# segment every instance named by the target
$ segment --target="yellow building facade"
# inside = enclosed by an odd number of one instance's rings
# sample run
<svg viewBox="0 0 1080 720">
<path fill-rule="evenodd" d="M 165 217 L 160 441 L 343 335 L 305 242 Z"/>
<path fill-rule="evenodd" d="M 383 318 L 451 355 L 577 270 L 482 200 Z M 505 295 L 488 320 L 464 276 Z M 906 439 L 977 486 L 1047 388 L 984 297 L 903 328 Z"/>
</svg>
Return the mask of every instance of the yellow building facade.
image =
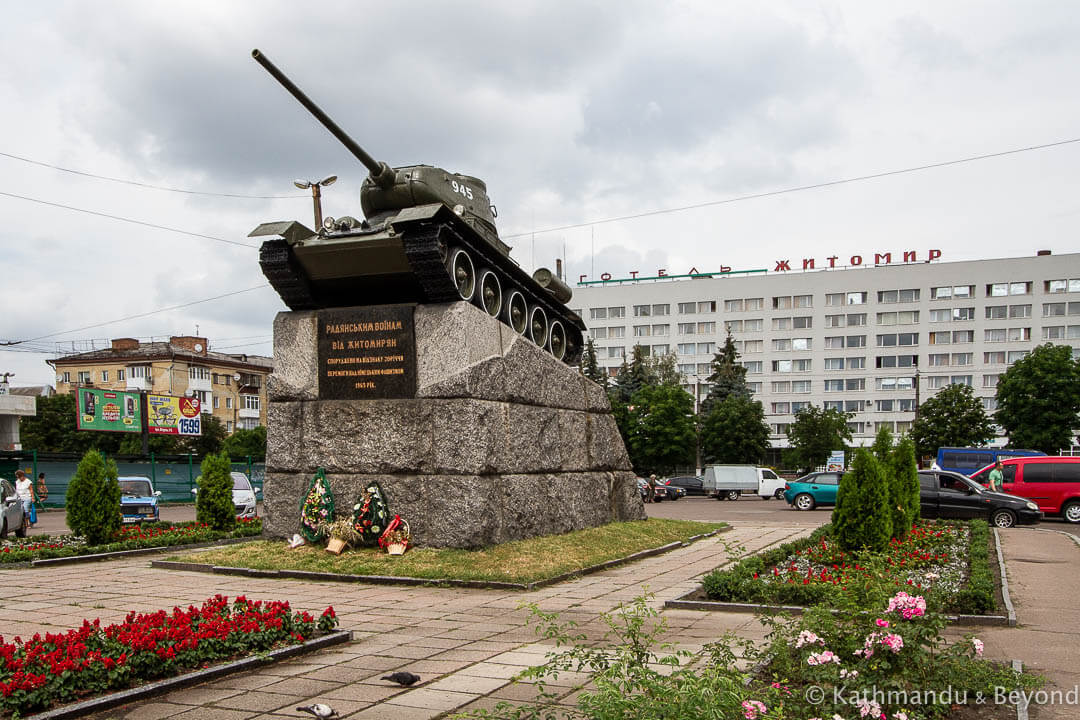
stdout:
<svg viewBox="0 0 1080 720">
<path fill-rule="evenodd" d="M 273 370 L 272 357 L 212 352 L 206 338 L 194 336 L 173 336 L 166 342 L 141 342 L 132 338 L 112 339 L 110 348 L 62 356 L 48 362 L 56 369 L 56 393 L 72 393 L 82 386 L 110 390 L 143 391 L 160 394 L 198 397 L 203 413 L 215 416 L 229 432 L 266 425 L 266 383 Z"/>
</svg>

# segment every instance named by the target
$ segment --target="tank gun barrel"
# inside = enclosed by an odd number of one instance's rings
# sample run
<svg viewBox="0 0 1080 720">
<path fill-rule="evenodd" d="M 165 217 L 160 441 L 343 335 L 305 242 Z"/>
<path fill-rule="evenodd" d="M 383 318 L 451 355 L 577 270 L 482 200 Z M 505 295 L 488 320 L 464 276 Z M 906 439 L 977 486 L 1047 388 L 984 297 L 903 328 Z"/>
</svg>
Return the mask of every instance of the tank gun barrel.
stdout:
<svg viewBox="0 0 1080 720">
<path fill-rule="evenodd" d="M 373 181 L 382 186 L 393 183 L 393 171 L 384 163 L 375 160 L 342 129 L 271 61 L 257 49 L 252 49 L 252 57 L 272 76 L 362 163 L 366 166 Z"/>
</svg>

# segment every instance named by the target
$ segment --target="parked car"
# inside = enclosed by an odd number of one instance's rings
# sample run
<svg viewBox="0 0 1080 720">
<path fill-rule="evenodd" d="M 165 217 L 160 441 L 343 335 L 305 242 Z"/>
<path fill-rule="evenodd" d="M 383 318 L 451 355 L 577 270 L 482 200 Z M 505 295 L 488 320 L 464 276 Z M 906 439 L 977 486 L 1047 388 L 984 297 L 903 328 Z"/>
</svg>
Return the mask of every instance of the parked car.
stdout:
<svg viewBox="0 0 1080 720">
<path fill-rule="evenodd" d="M 820 505 L 834 505 L 839 483 L 842 473 L 838 472 L 816 472 L 788 482 L 784 485 L 782 495 L 786 502 L 798 510 L 811 510 Z"/>
<path fill-rule="evenodd" d="M 657 487 L 664 486 L 667 491 L 667 495 L 668 499 L 675 500 L 681 499 L 688 494 L 685 488 L 671 483 L 670 478 L 666 479 L 661 479 L 657 481 Z"/>
<path fill-rule="evenodd" d="M 944 471 L 919 471 L 921 517 L 925 519 L 939 518 L 960 519 L 983 518 L 996 527 L 1007 528 L 1017 524 L 1035 524 L 1044 517 L 1036 503 L 1021 497 L 1005 493 L 993 492 L 984 489 L 975 481 L 960 473 Z"/>
<path fill-rule="evenodd" d="M 243 473 L 234 471 L 230 473 L 233 483 L 233 501 L 238 519 L 249 519 L 258 517 L 257 506 L 257 496 L 260 490 L 253 487 L 248 477 Z"/>
<path fill-rule="evenodd" d="M 232 496 L 237 519 L 246 519 L 258 517 L 257 510 L 257 496 L 262 490 L 253 488 L 248 477 L 243 473 L 234 471 L 229 474 L 233 483 Z M 190 492 L 197 497 L 198 489 L 197 487 Z M 201 475 L 195 479 L 197 484 L 201 480 Z"/>
<path fill-rule="evenodd" d="M 752 492 L 766 499 L 782 497 L 785 482 L 771 470 L 751 465 L 708 465 L 705 470 L 703 485 L 705 493 L 720 500 L 737 500 L 744 491 Z"/>
<path fill-rule="evenodd" d="M 663 482 L 668 485 L 683 488 L 687 495 L 699 495 L 703 496 L 706 494 L 703 485 L 703 476 L 675 476 L 664 480 Z"/>
<path fill-rule="evenodd" d="M 992 465 L 999 459 L 1023 456 L 1046 456 L 1040 451 L 1017 449 L 991 448 L 967 448 L 943 447 L 938 449 L 937 457 L 931 469 L 936 470 L 946 470 L 970 475 L 975 471 L 988 465 Z"/>
<path fill-rule="evenodd" d="M 1033 500 L 1045 515 L 1059 516 L 1071 523 L 1080 523 L 1080 457 L 1056 456 L 1031 456 L 1002 459 L 1003 492 Z M 987 487 L 992 466 L 987 466 L 970 475 L 980 486 Z"/>
<path fill-rule="evenodd" d="M 24 518 L 22 502 L 18 498 L 13 484 L 5 479 L 0 479 L 0 517 L 0 538 L 6 538 L 9 531 L 13 531 L 17 537 L 22 538 L 26 537 L 26 528 L 24 524 Z"/>
<path fill-rule="evenodd" d="M 123 523 L 139 523 L 147 521 L 159 521 L 159 513 L 158 502 L 161 492 L 154 490 L 150 478 L 143 476 L 126 476 L 118 478 L 121 494 L 121 510 Z"/>
</svg>

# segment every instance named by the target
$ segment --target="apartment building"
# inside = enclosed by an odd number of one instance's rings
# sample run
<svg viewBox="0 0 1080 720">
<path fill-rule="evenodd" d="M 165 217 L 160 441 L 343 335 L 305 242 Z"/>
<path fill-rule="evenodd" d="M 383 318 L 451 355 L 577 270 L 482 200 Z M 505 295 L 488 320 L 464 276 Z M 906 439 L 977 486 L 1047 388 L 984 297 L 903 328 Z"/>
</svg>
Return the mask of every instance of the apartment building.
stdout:
<svg viewBox="0 0 1080 720">
<path fill-rule="evenodd" d="M 191 395 L 199 399 L 203 413 L 217 417 L 228 432 L 265 426 L 267 409 L 266 381 L 273 368 L 273 358 L 252 355 L 212 352 L 207 338 L 191 336 L 173 336 L 166 342 L 141 342 L 131 338 L 112 339 L 110 348 L 62 356 L 49 361 L 56 371 L 56 389 L 58 393 L 70 393 L 81 387 L 93 387 L 112 390 L 144 391 L 175 396 Z"/>
<path fill-rule="evenodd" d="M 755 397 L 763 403 L 775 448 L 788 447 L 786 432 L 799 408 L 812 404 L 855 413 L 850 423 L 855 444 L 869 444 L 880 426 L 901 434 L 910 428 L 918 404 L 953 382 L 972 386 L 988 411 L 994 411 L 997 379 L 1011 364 L 1042 343 L 1068 344 L 1080 357 L 1080 254 L 1053 255 L 1045 251 L 1030 257 L 951 262 L 911 262 L 822 269 L 666 277 L 610 279 L 594 284 L 578 284 L 571 305 L 587 323 L 601 365 L 613 376 L 636 344 L 652 355 L 674 354 L 687 391 L 702 399 L 707 394 L 712 357 L 731 331 Z"/>
</svg>

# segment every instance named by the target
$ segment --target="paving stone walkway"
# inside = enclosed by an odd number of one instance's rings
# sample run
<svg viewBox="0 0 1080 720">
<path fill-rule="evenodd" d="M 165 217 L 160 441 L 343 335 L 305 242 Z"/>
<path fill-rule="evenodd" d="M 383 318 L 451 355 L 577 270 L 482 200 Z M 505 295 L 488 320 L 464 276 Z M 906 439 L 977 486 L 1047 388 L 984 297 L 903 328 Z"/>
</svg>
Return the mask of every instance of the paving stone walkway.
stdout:
<svg viewBox="0 0 1080 720">
<path fill-rule="evenodd" d="M 234 720 L 307 717 L 294 708 L 321 701 L 333 706 L 342 717 L 425 720 L 479 707 L 492 707 L 501 700 L 532 700 L 535 688 L 509 681 L 520 670 L 541 663 L 553 646 L 538 642 L 521 604 L 532 603 L 576 622 L 592 638 L 604 632 L 598 615 L 649 591 L 656 607 L 697 587 L 701 575 L 728 560 L 729 548 L 739 546 L 751 553 L 810 533 L 806 526 L 745 526 L 666 554 L 528 593 L 441 588 L 418 588 L 249 578 L 152 569 L 147 558 L 43 569 L 0 570 L 0 632 L 7 637 L 68 629 L 97 616 L 107 623 L 122 620 L 127 613 L 198 604 L 217 593 L 261 599 L 288 599 L 295 608 L 317 613 L 330 604 L 354 639 L 349 644 L 101 713 L 94 718 Z M 1050 678 L 1051 687 L 1066 690 L 1080 682 L 1080 620 L 1075 599 L 1080 596 L 1080 548 L 1071 539 L 1055 533 L 1018 529 L 1005 531 L 1003 543 L 1020 624 L 1018 628 L 981 628 L 976 634 L 986 642 L 988 656 L 1000 659 L 1020 658 Z M 693 652 L 729 631 L 750 639 L 763 639 L 765 629 L 749 614 L 664 610 L 670 640 Z M 1080 719 L 1080 708 L 1058 703 L 1031 708 L 1034 720 Z M 379 679 L 382 675 L 404 668 L 423 676 L 422 683 L 406 690 Z M 565 703 L 571 703 L 584 677 L 562 675 L 554 686 L 563 689 Z"/>
</svg>

